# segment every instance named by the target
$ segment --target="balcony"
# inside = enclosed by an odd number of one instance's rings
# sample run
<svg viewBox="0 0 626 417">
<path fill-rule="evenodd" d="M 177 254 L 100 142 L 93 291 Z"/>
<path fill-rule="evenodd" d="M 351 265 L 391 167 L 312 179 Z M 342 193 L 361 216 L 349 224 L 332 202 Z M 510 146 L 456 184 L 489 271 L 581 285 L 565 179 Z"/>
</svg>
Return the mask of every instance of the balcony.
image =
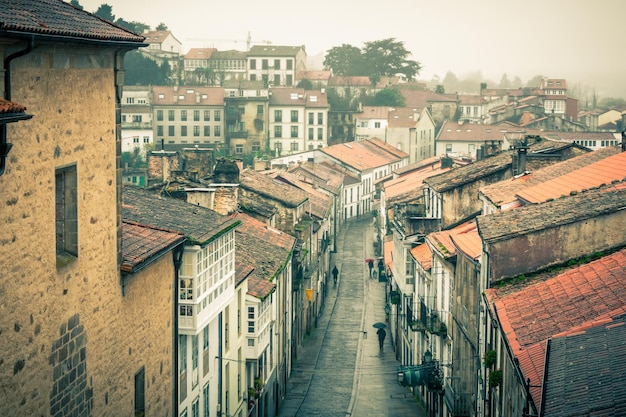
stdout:
<svg viewBox="0 0 626 417">
<path fill-rule="evenodd" d="M 229 131 L 231 132 L 227 132 L 227 138 L 234 139 L 246 139 L 248 136 L 248 132 L 246 131 Z"/>
<path fill-rule="evenodd" d="M 121 124 L 121 128 L 124 129 L 137 129 L 135 130 L 143 129 L 148 130 L 152 129 L 152 123 L 150 122 L 122 122 Z"/>
</svg>

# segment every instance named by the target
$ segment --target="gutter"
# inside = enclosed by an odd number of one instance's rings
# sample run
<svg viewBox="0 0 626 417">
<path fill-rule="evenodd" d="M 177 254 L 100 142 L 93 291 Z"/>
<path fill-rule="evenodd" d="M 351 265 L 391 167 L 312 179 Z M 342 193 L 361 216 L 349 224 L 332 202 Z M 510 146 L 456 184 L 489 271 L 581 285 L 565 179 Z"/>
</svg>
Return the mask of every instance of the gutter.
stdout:
<svg viewBox="0 0 626 417">
<path fill-rule="evenodd" d="M 11 101 L 11 62 L 15 59 L 30 53 L 34 48 L 34 37 L 32 34 L 28 39 L 28 44 L 26 48 L 9 55 L 4 60 L 4 65 L 3 67 L 5 71 L 4 84 L 4 97 L 6 100 Z M 0 125 L 0 176 L 4 174 L 6 167 L 6 159 L 12 147 L 12 144 L 7 142 L 7 127 L 5 123 Z"/>
</svg>

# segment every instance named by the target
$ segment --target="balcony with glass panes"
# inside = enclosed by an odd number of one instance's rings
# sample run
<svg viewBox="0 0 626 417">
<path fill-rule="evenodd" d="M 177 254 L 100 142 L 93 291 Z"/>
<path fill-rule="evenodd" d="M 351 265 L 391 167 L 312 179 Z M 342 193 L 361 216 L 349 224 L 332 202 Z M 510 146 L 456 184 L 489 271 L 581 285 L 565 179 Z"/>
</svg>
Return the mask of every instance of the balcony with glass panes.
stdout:
<svg viewBox="0 0 626 417">
<path fill-rule="evenodd" d="M 196 334 L 213 319 L 228 305 L 235 299 L 235 253 L 234 232 L 230 232 L 203 246 L 196 245 L 185 247 L 182 262 L 180 269 L 178 287 L 178 326 L 180 334 Z"/>
</svg>

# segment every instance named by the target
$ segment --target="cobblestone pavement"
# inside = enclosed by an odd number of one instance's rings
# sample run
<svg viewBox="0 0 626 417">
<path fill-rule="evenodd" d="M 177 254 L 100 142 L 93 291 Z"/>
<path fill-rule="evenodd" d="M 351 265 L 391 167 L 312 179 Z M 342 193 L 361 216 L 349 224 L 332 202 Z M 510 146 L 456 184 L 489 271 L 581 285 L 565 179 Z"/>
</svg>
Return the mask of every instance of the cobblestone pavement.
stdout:
<svg viewBox="0 0 626 417">
<path fill-rule="evenodd" d="M 279 411 L 279 417 L 329 417 L 428 416 L 409 389 L 397 385 L 396 370 L 398 365 L 388 336 L 385 341 L 385 347 L 380 351 L 373 322 L 385 322 L 384 303 L 385 284 L 370 277 L 365 258 L 374 257 L 373 242 L 375 238 L 374 220 L 371 216 L 349 221 L 337 239 L 337 251 L 334 255 L 334 261 L 340 271 L 337 287 L 330 286 L 324 309 L 318 320 L 318 325 L 305 340 L 288 381 L 288 391 Z"/>
</svg>

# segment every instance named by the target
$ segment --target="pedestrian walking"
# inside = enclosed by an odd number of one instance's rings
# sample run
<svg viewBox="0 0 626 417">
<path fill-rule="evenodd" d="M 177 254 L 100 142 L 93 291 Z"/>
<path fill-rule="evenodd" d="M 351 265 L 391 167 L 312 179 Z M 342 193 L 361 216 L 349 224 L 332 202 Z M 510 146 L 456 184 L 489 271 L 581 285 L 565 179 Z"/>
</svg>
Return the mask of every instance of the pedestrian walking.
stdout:
<svg viewBox="0 0 626 417">
<path fill-rule="evenodd" d="M 335 286 L 337 282 L 338 272 L 339 274 L 339 272 L 336 266 L 337 265 L 335 265 L 332 271 L 334 282 Z"/>
<path fill-rule="evenodd" d="M 381 350 L 383 349 L 384 342 L 386 335 L 386 331 L 383 329 L 385 328 L 379 328 L 377 332 L 379 344 L 380 351 Z"/>
<path fill-rule="evenodd" d="M 369 259 L 368 261 L 369 273 L 370 277 L 372 276 L 372 272 L 374 265 L 374 261 L 373 259 Z"/>
</svg>

